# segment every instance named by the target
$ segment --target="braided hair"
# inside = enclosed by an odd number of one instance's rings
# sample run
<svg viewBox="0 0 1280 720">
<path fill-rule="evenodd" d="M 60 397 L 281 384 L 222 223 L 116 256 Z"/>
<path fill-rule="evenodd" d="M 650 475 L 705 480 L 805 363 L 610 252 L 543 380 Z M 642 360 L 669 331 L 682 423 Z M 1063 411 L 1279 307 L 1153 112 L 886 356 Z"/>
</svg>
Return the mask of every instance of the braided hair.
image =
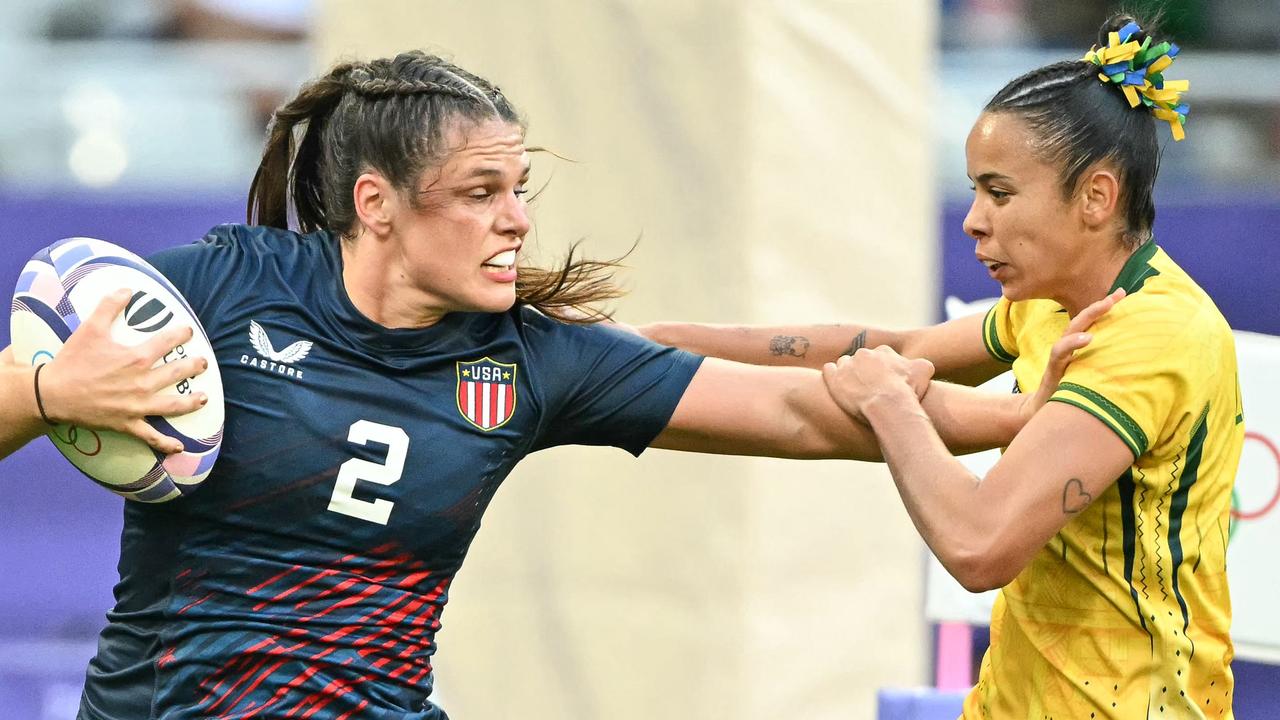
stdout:
<svg viewBox="0 0 1280 720">
<path fill-rule="evenodd" d="M 247 215 L 250 223 L 289 229 L 291 212 L 301 233 L 325 230 L 348 239 L 358 224 L 352 189 L 358 176 L 372 168 L 416 204 L 418 197 L 413 191 L 425 170 L 441 165 L 449 155 L 448 132 L 456 121 L 479 122 L 498 120 L 525 128 L 523 120 L 497 86 L 437 56 L 413 50 L 390 58 L 338 64 L 324 75 L 304 85 L 298 95 L 275 111 L 261 161 L 248 192 Z M 617 262 L 575 259 L 576 244 L 556 271 L 521 266 L 516 286 L 517 300 L 559 319 L 574 322 L 593 322 L 609 315 L 589 305 L 623 295 L 611 279 Z"/>
<path fill-rule="evenodd" d="M 302 233 L 323 229 L 346 233 L 356 225 L 356 215 L 350 190 L 359 174 L 372 167 L 381 173 L 396 189 L 410 190 L 425 169 L 443 160 L 450 121 L 496 119 L 523 126 L 515 110 L 496 86 L 438 57 L 417 51 L 368 62 L 338 64 L 327 74 L 305 85 L 296 97 L 275 111 L 261 163 L 250 188 L 248 207 L 250 222 L 286 228 L 290 202 Z"/>
<path fill-rule="evenodd" d="M 1060 167 L 1060 186 L 1064 199 L 1075 194 L 1079 180 L 1086 170 L 1103 160 L 1113 162 L 1118 172 L 1121 191 L 1118 201 L 1125 217 L 1124 244 L 1133 248 L 1150 239 L 1156 211 L 1152 196 L 1160 158 L 1155 119 L 1144 109 L 1132 109 L 1121 91 L 1098 80 L 1098 68 L 1090 62 L 1081 60 L 1052 63 L 1013 79 L 988 102 L 983 112 L 1019 115 L 1031 132 L 1038 157 Z M 1108 34 L 1136 20 L 1131 14 L 1119 13 L 1108 19 L 1099 30 L 1099 44 L 1106 44 Z M 1131 39 L 1141 43 L 1150 32 L 1140 32 Z"/>
</svg>

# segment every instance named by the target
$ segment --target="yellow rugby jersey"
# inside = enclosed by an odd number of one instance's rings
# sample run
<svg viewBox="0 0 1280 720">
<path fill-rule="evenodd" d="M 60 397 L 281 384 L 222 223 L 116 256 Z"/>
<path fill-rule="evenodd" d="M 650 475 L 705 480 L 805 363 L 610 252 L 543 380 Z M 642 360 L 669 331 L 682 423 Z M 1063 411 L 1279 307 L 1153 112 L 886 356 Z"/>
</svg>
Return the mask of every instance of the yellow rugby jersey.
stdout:
<svg viewBox="0 0 1280 720">
<path fill-rule="evenodd" d="M 1095 338 L 1073 361 L 1052 400 L 1071 404 L 1098 418 L 1120 437 L 1135 455 L 1132 467 L 1061 530 L 996 598 L 991 624 L 991 646 L 983 660 L 978 682 L 964 703 L 964 720 L 1203 719 L 1232 718 L 1231 615 L 1225 565 L 1231 492 L 1244 438 L 1234 342 L 1229 326 L 1207 294 L 1153 242 L 1147 242 L 1127 261 L 1113 288 L 1124 287 L 1129 294 L 1090 330 Z M 1012 364 L 1018 388 L 1029 391 L 1039 386 L 1052 346 L 1069 323 L 1067 312 L 1051 300 L 1011 302 L 1001 299 L 984 321 L 984 342 L 993 357 Z"/>
</svg>

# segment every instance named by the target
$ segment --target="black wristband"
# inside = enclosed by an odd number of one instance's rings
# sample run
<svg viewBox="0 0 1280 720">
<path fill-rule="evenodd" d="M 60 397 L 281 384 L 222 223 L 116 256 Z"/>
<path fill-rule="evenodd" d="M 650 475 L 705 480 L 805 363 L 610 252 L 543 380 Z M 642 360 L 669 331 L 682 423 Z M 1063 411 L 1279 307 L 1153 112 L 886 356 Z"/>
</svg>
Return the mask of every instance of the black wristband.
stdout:
<svg viewBox="0 0 1280 720">
<path fill-rule="evenodd" d="M 36 366 L 34 378 L 34 392 L 37 406 L 41 417 L 45 423 L 51 426 L 57 426 L 58 424 L 49 418 L 45 410 L 42 399 L 39 382 L 40 374 L 45 364 L 41 364 Z"/>
</svg>

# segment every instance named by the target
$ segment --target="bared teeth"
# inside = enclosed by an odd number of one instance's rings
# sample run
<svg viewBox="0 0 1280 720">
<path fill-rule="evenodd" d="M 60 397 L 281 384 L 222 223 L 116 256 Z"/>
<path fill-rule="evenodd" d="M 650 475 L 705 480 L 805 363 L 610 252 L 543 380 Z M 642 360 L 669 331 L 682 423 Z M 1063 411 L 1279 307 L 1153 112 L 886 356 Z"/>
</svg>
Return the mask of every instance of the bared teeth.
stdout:
<svg viewBox="0 0 1280 720">
<path fill-rule="evenodd" d="M 484 264 L 497 267 L 510 267 L 515 264 L 516 254 L 516 250 L 509 250 L 498 254 L 488 259 Z"/>
</svg>

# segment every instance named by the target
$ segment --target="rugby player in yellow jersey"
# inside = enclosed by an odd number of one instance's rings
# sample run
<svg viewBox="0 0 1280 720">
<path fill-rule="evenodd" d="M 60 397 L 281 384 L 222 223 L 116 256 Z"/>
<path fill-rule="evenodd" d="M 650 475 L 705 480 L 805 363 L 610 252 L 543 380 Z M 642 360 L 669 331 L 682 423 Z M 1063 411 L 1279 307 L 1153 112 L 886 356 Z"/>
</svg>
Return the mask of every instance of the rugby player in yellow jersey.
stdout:
<svg viewBox="0 0 1280 720">
<path fill-rule="evenodd" d="M 1014 79 L 989 102 L 968 136 L 965 154 L 976 194 L 964 227 L 1004 296 L 989 313 L 901 334 L 853 327 L 725 329 L 667 323 L 639 329 L 657 340 L 736 360 L 811 363 L 846 354 L 823 368 L 829 388 L 840 407 L 873 426 L 910 516 L 932 550 L 952 575 L 973 592 L 1002 587 L 993 611 L 991 643 L 976 686 L 964 701 L 964 720 L 1050 720 L 1232 717 L 1230 609 L 1225 566 L 1231 488 L 1244 438 L 1232 332 L 1210 298 L 1154 243 L 1152 193 L 1160 151 L 1155 130 L 1166 121 L 1180 139 L 1186 108 L 1177 101 L 1182 86 L 1160 76 L 1178 50 L 1150 38 L 1130 16 L 1116 16 L 1103 25 L 1102 46 L 1079 61 L 1055 63 Z M 1028 422 L 987 476 L 978 479 L 948 453 L 906 381 L 906 356 L 930 358 L 941 377 L 977 383 L 1012 366 L 1019 389 L 1037 388 L 1053 345 L 1090 304 L 1122 289 L 1128 294 L 1090 328 L 1094 339 L 1072 362 L 1051 400 Z"/>
</svg>

